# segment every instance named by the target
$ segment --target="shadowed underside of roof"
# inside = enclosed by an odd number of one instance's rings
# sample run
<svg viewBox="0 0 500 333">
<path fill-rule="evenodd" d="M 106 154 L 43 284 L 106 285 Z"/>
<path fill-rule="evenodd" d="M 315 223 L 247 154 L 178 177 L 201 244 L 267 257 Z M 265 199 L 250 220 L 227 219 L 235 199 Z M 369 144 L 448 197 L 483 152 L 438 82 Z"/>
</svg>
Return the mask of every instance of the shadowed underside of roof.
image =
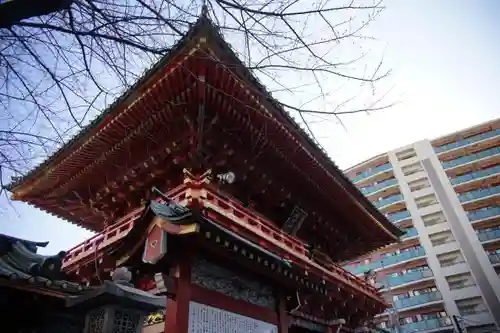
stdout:
<svg viewBox="0 0 500 333">
<path fill-rule="evenodd" d="M 15 193 L 22 188 L 27 188 L 37 180 L 43 179 L 47 173 L 80 147 L 102 127 L 120 112 L 120 105 L 133 103 L 137 90 L 145 87 L 155 76 L 163 68 L 182 51 L 186 49 L 194 39 L 194 37 L 204 35 L 225 52 L 225 56 L 235 64 L 233 71 L 256 90 L 260 92 L 260 96 L 264 96 L 265 102 L 269 104 L 271 112 L 283 123 L 285 127 L 299 136 L 302 144 L 318 161 L 328 172 L 342 190 L 357 201 L 362 208 L 375 219 L 371 221 L 379 225 L 375 228 L 386 230 L 389 241 L 393 241 L 402 235 L 402 232 L 385 218 L 359 191 L 344 175 L 321 148 L 305 133 L 276 100 L 272 98 L 265 88 L 238 58 L 221 36 L 218 30 L 207 17 L 202 16 L 191 28 L 187 34 L 174 46 L 170 52 L 155 65 L 122 96 L 71 140 L 43 163 L 24 176 L 17 179 L 7 187 Z"/>
</svg>

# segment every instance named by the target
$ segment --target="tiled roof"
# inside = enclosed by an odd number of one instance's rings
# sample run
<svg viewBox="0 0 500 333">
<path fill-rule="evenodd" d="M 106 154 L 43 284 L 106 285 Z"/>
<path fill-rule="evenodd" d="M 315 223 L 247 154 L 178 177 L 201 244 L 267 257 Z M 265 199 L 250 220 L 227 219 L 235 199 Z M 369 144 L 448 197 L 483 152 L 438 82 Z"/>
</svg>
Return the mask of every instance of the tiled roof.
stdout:
<svg viewBox="0 0 500 333">
<path fill-rule="evenodd" d="M 61 270 L 62 263 L 62 259 L 65 254 L 63 251 L 54 256 L 46 256 L 37 254 L 38 247 L 45 247 L 49 242 L 42 243 L 24 240 L 2 234 L 0 234 L 0 279 L 13 281 L 30 286 L 42 289 L 48 289 L 62 292 L 66 294 L 78 294 L 88 288 L 83 285 L 65 280 L 64 274 Z"/>
<path fill-rule="evenodd" d="M 273 106 L 275 112 L 284 118 L 285 122 L 297 132 L 305 142 L 305 145 L 310 152 L 318 155 L 321 162 L 335 178 L 339 180 L 342 187 L 359 201 L 365 209 L 391 233 L 396 237 L 401 237 L 403 234 L 401 230 L 387 220 L 383 214 L 359 191 L 329 157 L 321 146 L 304 130 L 298 124 L 275 98 L 271 94 L 251 71 L 241 61 L 231 47 L 224 39 L 220 31 L 207 16 L 202 15 L 186 34 L 186 35 L 177 42 L 168 53 L 164 56 L 153 66 L 133 85 L 119 98 L 81 131 L 45 161 L 22 177 L 13 177 L 11 183 L 6 186 L 7 190 L 12 190 L 23 183 L 35 177 L 51 164 L 70 150 L 76 148 L 79 142 L 103 121 L 109 115 L 119 112 L 118 105 L 131 96 L 135 90 L 146 83 L 157 71 L 163 67 L 198 34 L 203 33 L 207 36 L 211 36 L 236 65 L 234 70 L 238 69 L 238 73 L 245 79 L 249 81 L 264 98 L 269 103 Z"/>
<path fill-rule="evenodd" d="M 96 309 L 107 304 L 120 304 L 120 306 L 148 313 L 162 309 L 164 309 L 166 304 L 166 296 L 159 296 L 134 288 L 132 284 L 108 281 L 104 281 L 101 285 L 94 287 L 82 295 L 78 296 L 71 296 L 66 298 L 66 307 L 77 307 L 81 309 Z"/>
</svg>

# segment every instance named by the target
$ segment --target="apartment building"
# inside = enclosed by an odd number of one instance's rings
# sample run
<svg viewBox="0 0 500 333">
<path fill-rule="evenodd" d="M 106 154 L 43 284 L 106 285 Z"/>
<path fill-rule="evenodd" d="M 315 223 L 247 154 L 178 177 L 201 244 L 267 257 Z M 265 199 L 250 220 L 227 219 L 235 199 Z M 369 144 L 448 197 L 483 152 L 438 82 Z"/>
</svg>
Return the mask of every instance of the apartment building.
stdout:
<svg viewBox="0 0 500 333">
<path fill-rule="evenodd" d="M 371 201 L 392 222 L 407 232 L 401 241 L 344 265 L 357 276 L 369 271 L 373 272 L 377 283 L 392 305 L 392 309 L 377 317 L 377 326 L 402 333 L 425 332 L 454 332 L 452 316 L 457 316 L 460 325 L 468 332 L 500 332 L 500 119 L 432 140 L 423 140 L 375 157 L 346 170 L 346 174 Z"/>
</svg>

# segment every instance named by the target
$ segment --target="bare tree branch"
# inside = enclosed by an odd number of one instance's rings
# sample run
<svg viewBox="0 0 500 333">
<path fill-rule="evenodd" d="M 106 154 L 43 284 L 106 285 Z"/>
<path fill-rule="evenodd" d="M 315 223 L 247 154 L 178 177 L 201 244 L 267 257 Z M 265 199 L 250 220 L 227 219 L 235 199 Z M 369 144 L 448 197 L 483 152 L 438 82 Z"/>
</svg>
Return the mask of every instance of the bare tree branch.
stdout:
<svg viewBox="0 0 500 333">
<path fill-rule="evenodd" d="M 329 126 L 330 119 L 340 121 L 340 115 L 384 110 L 394 104 L 383 101 L 376 89 L 390 73 L 374 50 L 376 46 L 373 36 L 363 34 L 383 9 L 381 0 L 318 0 L 134 0 L 74 0 L 61 3 L 60 11 L 41 11 L 47 15 L 33 16 L 34 10 L 29 13 L 19 13 L 17 22 L 0 29 L 0 146 L 0 168 L 2 185 L 8 177 L 21 174 L 53 152 L 140 78 L 143 72 L 169 51 L 199 17 L 202 3 L 206 5 L 208 14 L 235 52 L 264 85 L 273 93 L 273 103 L 278 103 L 301 123 L 314 140 L 317 126 Z"/>
</svg>

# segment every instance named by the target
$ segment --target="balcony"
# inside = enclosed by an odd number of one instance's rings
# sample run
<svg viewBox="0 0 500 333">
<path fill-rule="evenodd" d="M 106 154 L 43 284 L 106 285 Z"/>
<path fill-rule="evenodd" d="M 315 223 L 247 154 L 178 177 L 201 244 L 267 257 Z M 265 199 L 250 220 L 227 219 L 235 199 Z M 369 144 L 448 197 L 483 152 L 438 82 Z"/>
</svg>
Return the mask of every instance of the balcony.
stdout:
<svg viewBox="0 0 500 333">
<path fill-rule="evenodd" d="M 487 207 L 489 208 L 485 208 L 471 211 L 467 211 L 467 213 L 468 217 L 471 222 L 486 219 L 491 217 L 500 216 L 500 207 Z"/>
<path fill-rule="evenodd" d="M 491 240 L 500 239 L 500 227 L 496 227 L 488 230 L 481 230 L 477 231 L 478 239 L 482 242 L 490 241 Z"/>
<path fill-rule="evenodd" d="M 500 165 L 496 165 L 496 166 L 489 168 L 472 172 L 453 178 L 449 179 L 452 185 L 456 185 L 467 182 L 487 177 L 495 174 L 500 173 Z"/>
<path fill-rule="evenodd" d="M 430 292 L 428 293 L 422 294 L 415 296 L 407 298 L 394 301 L 393 302 L 393 307 L 397 309 L 402 309 L 406 308 L 413 307 L 427 303 L 439 301 L 443 300 L 442 299 L 442 295 L 438 292 Z"/>
<path fill-rule="evenodd" d="M 465 139 L 460 140 L 453 142 L 440 146 L 434 148 L 435 152 L 438 154 L 442 152 L 450 150 L 469 145 L 470 144 L 491 138 L 500 135 L 500 129 L 495 129 L 497 130 L 494 130 L 483 133 L 469 137 Z"/>
<path fill-rule="evenodd" d="M 360 188 L 360 191 L 366 196 L 367 196 L 378 191 L 383 189 L 397 184 L 397 180 L 395 178 L 391 178 L 371 186 Z"/>
<path fill-rule="evenodd" d="M 426 255 L 425 251 L 423 247 L 419 247 L 406 251 L 402 252 L 399 254 L 391 256 L 386 257 L 380 261 L 380 268 L 387 266 L 392 265 L 409 260 L 416 258 L 421 257 Z"/>
<path fill-rule="evenodd" d="M 431 270 L 427 268 L 417 271 L 413 271 L 402 275 L 396 276 L 388 276 L 386 279 L 385 284 L 390 287 L 395 287 L 413 282 L 423 279 L 433 277 L 433 274 Z"/>
<path fill-rule="evenodd" d="M 468 192 L 463 193 L 459 195 L 458 196 L 459 201 L 462 203 L 468 202 L 487 197 L 499 194 L 500 192 L 500 186 L 495 186 L 493 187 L 483 188 L 476 190 Z"/>
<path fill-rule="evenodd" d="M 481 159 L 500 154 L 500 147 L 494 147 L 496 148 L 492 148 L 481 151 L 480 152 L 465 156 L 460 157 L 452 160 L 444 161 L 442 162 L 442 166 L 444 169 L 448 169 L 454 167 L 464 164 L 476 161 Z"/>
<path fill-rule="evenodd" d="M 491 263 L 494 264 L 500 264 L 500 254 L 489 254 L 488 256 Z"/>
<path fill-rule="evenodd" d="M 418 233 L 416 229 L 414 228 L 410 228 L 402 230 L 406 233 L 402 236 L 402 239 L 405 239 L 413 237 L 418 236 Z"/>
<path fill-rule="evenodd" d="M 402 252 L 398 254 L 386 257 L 381 260 L 369 263 L 370 264 L 360 265 L 356 267 L 344 266 L 344 268 L 350 272 L 355 275 L 361 274 L 370 270 L 375 270 L 383 268 L 390 265 L 398 264 L 398 263 L 425 256 L 425 251 L 421 246 L 416 248 Z"/>
<path fill-rule="evenodd" d="M 372 269 L 371 266 L 371 264 L 366 264 L 368 265 L 361 265 L 354 267 L 346 266 L 342 267 L 354 275 L 357 275 L 362 274 Z"/>
<path fill-rule="evenodd" d="M 394 195 L 377 200 L 372 202 L 377 209 L 379 209 L 382 207 L 387 206 L 396 202 L 399 202 L 404 200 L 404 199 L 403 195 L 399 194 L 395 194 L 397 195 Z"/>
<path fill-rule="evenodd" d="M 400 333 L 412 333 L 425 331 L 434 330 L 441 328 L 449 327 L 451 328 L 453 327 L 450 318 L 433 318 L 417 322 L 406 324 L 400 326 Z M 391 332 L 397 332 L 394 328 Z"/>
<path fill-rule="evenodd" d="M 390 163 L 386 163 L 373 168 L 371 168 L 360 173 L 350 179 L 353 183 L 355 183 L 361 180 L 372 176 L 379 173 L 392 169 L 392 165 Z"/>
<path fill-rule="evenodd" d="M 411 217 L 410 212 L 408 211 L 402 211 L 394 213 L 390 214 L 387 214 L 386 216 L 389 221 L 394 223 Z"/>
</svg>

